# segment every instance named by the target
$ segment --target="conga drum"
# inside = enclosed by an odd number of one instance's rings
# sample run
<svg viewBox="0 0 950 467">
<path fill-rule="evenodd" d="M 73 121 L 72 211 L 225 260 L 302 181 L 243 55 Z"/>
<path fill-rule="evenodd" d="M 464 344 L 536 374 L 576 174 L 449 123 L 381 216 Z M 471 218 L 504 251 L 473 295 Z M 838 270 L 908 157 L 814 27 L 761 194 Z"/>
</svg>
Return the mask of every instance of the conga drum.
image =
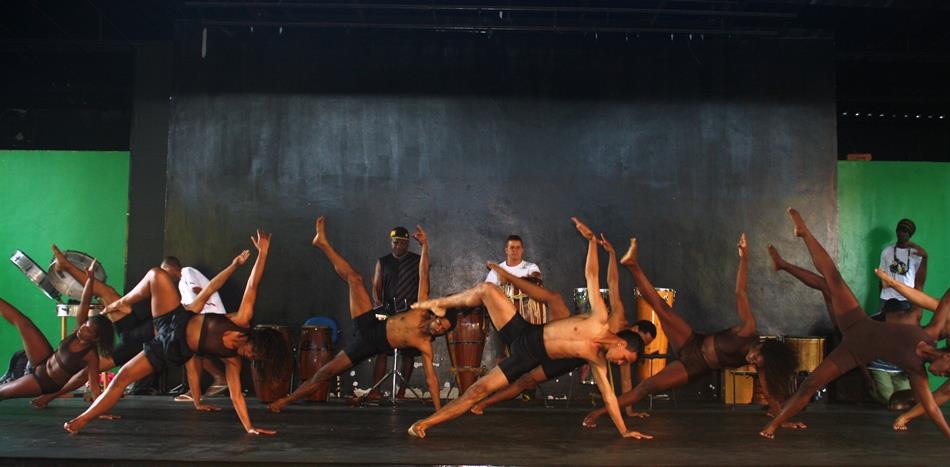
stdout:
<svg viewBox="0 0 950 467">
<path fill-rule="evenodd" d="M 330 327 L 320 326 L 306 326 L 302 326 L 299 343 L 297 375 L 298 375 L 298 384 L 301 385 L 314 375 L 319 369 L 333 358 L 332 339 L 332 333 Z M 329 393 L 329 382 L 325 386 L 308 396 L 306 400 L 323 402 L 327 401 Z"/>
<path fill-rule="evenodd" d="M 547 322 L 547 304 L 539 302 L 531 298 L 520 289 L 509 283 L 501 285 L 502 290 L 515 307 L 518 313 L 528 322 L 532 324 L 543 324 Z M 534 282 L 539 286 L 543 285 L 539 279 L 529 278 L 523 278 Z"/>
<path fill-rule="evenodd" d="M 591 309 L 587 287 L 583 288 L 575 288 L 573 294 L 573 300 L 574 310 L 576 314 L 590 313 Z M 609 289 L 601 288 L 600 292 L 607 307 L 609 312 Z"/>
<path fill-rule="evenodd" d="M 804 372 L 809 373 L 813 372 L 821 363 L 824 358 L 825 338 L 813 336 L 785 336 L 784 342 L 790 346 L 797 354 L 797 362 L 796 373 Z"/>
<path fill-rule="evenodd" d="M 252 372 L 252 376 L 255 393 L 260 401 L 266 403 L 271 402 L 286 396 L 290 393 L 292 375 L 287 375 L 284 379 L 265 381 L 264 382 L 260 367 L 263 362 L 254 359 L 251 366 Z M 268 328 L 277 330 L 292 349 L 292 343 L 289 326 L 277 325 L 257 325 L 254 329 L 263 329 Z"/>
<path fill-rule="evenodd" d="M 645 347 L 644 352 L 646 354 L 656 353 L 659 354 L 667 354 L 669 345 L 667 337 L 664 332 L 660 321 L 655 311 L 650 305 L 646 299 L 642 297 L 639 291 L 635 289 L 635 293 L 637 309 L 636 320 L 646 320 L 651 322 L 656 326 L 657 334 L 651 343 Z M 637 365 L 637 376 L 639 381 L 643 381 L 659 372 L 665 367 L 667 363 L 665 359 L 643 359 L 643 364 Z M 657 292 L 660 296 L 671 307 L 675 299 L 676 290 L 665 288 L 656 288 Z"/>
<path fill-rule="evenodd" d="M 475 308 L 465 312 L 459 313 L 455 327 L 446 334 L 447 345 L 457 384 L 460 394 L 465 392 L 478 378 L 482 372 L 481 363 L 487 332 L 487 322 L 484 310 L 480 308 Z"/>
</svg>

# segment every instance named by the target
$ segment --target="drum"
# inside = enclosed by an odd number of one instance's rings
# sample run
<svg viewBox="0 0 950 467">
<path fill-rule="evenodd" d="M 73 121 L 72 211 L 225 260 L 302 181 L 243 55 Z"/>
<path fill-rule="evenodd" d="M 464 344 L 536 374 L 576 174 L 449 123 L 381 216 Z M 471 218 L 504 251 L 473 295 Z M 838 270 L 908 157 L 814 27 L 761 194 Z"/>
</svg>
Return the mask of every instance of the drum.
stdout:
<svg viewBox="0 0 950 467">
<path fill-rule="evenodd" d="M 460 394 L 464 393 L 478 378 L 482 374 L 483 370 L 481 363 L 487 332 L 487 321 L 484 309 L 480 308 L 475 308 L 458 314 L 456 326 L 446 334 L 446 340 L 450 357 Z"/>
<path fill-rule="evenodd" d="M 798 364 L 795 371 L 810 373 L 814 371 L 820 364 L 824 358 L 825 354 L 825 338 L 813 336 L 786 336 L 783 341 L 790 346 L 796 352 L 798 360 Z"/>
<path fill-rule="evenodd" d="M 60 299 L 60 294 L 51 283 L 45 271 L 25 253 L 17 249 L 10 259 L 27 278 L 36 285 L 50 298 L 57 301 Z"/>
<path fill-rule="evenodd" d="M 63 297 L 75 300 L 81 300 L 82 292 L 84 285 L 66 272 L 56 272 L 54 268 L 55 260 L 50 263 L 48 278 L 53 287 L 61 293 Z M 95 258 L 83 252 L 72 250 L 68 250 L 63 253 L 67 260 L 81 270 L 85 271 Z M 105 271 L 101 263 L 97 263 L 94 273 L 96 280 L 100 282 L 105 282 L 107 278 Z"/>
<path fill-rule="evenodd" d="M 332 333 L 330 327 L 304 325 L 301 330 L 299 345 L 297 374 L 298 378 L 298 384 L 304 383 L 316 373 L 319 369 L 333 358 L 332 339 Z M 306 398 L 312 401 L 326 402 L 329 394 L 329 383 Z"/>
<path fill-rule="evenodd" d="M 263 381 L 259 367 L 261 362 L 256 360 L 252 362 L 252 377 L 255 392 L 259 400 L 265 403 L 271 402 L 286 396 L 290 393 L 292 375 L 288 375 L 286 378 L 278 380 Z M 290 336 L 290 327 L 281 325 L 256 325 L 255 329 L 269 328 L 274 329 L 281 333 L 288 345 L 292 347 L 293 343 Z"/>
<path fill-rule="evenodd" d="M 514 305 L 519 314 L 528 322 L 534 324 L 543 324 L 547 322 L 547 304 L 539 302 L 527 296 L 523 291 L 512 284 L 508 283 L 501 286 L 502 290 L 509 299 Z M 538 279 L 538 285 L 542 285 Z"/>
<path fill-rule="evenodd" d="M 635 293 L 637 309 L 636 320 L 646 320 L 651 322 L 656 326 L 657 334 L 651 343 L 645 347 L 644 353 L 647 354 L 655 353 L 660 354 L 667 354 L 669 350 L 668 340 L 664 332 L 660 321 L 656 313 L 647 301 L 640 295 L 639 290 L 635 289 Z M 643 364 L 637 365 L 637 376 L 639 381 L 643 381 L 657 373 L 665 367 L 667 363 L 667 359 L 643 359 Z M 655 288 L 660 296 L 671 307 L 675 299 L 676 290 L 665 288 Z"/>
<path fill-rule="evenodd" d="M 588 292 L 587 288 L 574 288 L 573 297 L 574 310 L 576 314 L 589 313 L 590 311 L 590 303 L 588 297 Z M 605 303 L 608 307 L 609 311 L 609 293 L 608 289 L 600 289 L 601 294 Z"/>
</svg>

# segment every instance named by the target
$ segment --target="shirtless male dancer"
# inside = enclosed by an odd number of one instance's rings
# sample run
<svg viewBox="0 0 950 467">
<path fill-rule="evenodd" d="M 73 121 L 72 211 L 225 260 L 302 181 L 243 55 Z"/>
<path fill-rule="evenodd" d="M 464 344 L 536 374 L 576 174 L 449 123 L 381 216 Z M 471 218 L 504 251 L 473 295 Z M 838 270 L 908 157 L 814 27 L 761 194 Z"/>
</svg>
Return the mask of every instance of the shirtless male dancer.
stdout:
<svg viewBox="0 0 950 467">
<path fill-rule="evenodd" d="M 516 311 L 513 305 L 496 285 L 482 283 L 470 289 L 451 296 L 419 302 L 413 306 L 430 309 L 436 316 L 444 316 L 448 308 L 484 306 L 503 340 L 510 345 L 511 355 L 465 391 L 462 395 L 428 417 L 413 424 L 408 431 L 410 435 L 424 439 L 427 429 L 462 415 L 489 394 L 505 386 L 536 367 L 557 359 L 582 358 L 590 364 L 598 387 L 617 429 L 624 438 L 650 438 L 635 431 L 628 431 L 619 410 L 615 396 L 607 378 L 607 362 L 624 365 L 636 360 L 634 333 L 624 330 L 618 335 L 609 332 L 608 315 L 605 302 L 600 294 L 599 270 L 597 252 L 598 242 L 593 232 L 576 218 L 572 218 L 577 229 L 588 242 L 588 251 L 585 273 L 591 309 L 590 315 L 577 315 L 539 325 L 528 324 Z"/>
<path fill-rule="evenodd" d="M 945 376 L 950 370 L 950 354 L 938 351 L 935 347 L 936 340 L 944 328 L 950 308 L 950 290 L 944 295 L 931 322 L 924 328 L 912 325 L 874 321 L 866 315 L 828 253 L 812 234 L 798 212 L 790 207 L 788 211 L 794 225 L 794 233 L 804 241 L 818 273 L 825 280 L 821 290 L 827 290 L 828 302 L 836 324 L 843 336 L 842 341 L 805 380 L 794 395 L 784 404 L 780 413 L 761 430 L 761 436 L 771 439 L 779 425 L 803 409 L 815 392 L 849 370 L 868 363 L 875 358 L 881 358 L 893 363 L 908 373 L 912 389 L 920 405 L 945 436 L 950 437 L 950 430 L 938 405 L 929 390 L 925 362 L 931 362 L 930 370 L 934 375 Z"/>
<path fill-rule="evenodd" d="M 331 245 L 327 238 L 324 217 L 320 216 L 316 221 L 316 235 L 311 243 L 325 254 L 337 273 L 348 284 L 350 313 L 358 334 L 356 339 L 345 349 L 340 352 L 290 395 L 269 404 L 270 411 L 279 412 L 290 403 L 306 397 L 329 383 L 330 379 L 365 359 L 393 349 L 414 348 L 421 352 L 427 385 L 432 396 L 433 405 L 437 409 L 441 408 L 440 388 L 433 364 L 432 340 L 452 329 L 449 319 L 433 315 L 423 308 L 414 307 L 405 312 L 396 314 L 383 321 L 377 320 L 362 277 Z M 413 236 L 421 245 L 419 269 L 419 298 L 428 297 L 429 282 L 428 273 L 428 244 L 426 232 L 418 225 Z"/>
<path fill-rule="evenodd" d="M 615 250 L 602 233 L 600 243 L 609 255 L 608 273 L 607 277 L 610 306 L 608 321 L 610 332 L 617 333 L 626 328 L 635 333 L 640 341 L 635 352 L 640 356 L 645 346 L 650 344 L 656 335 L 656 326 L 649 321 L 641 320 L 628 327 L 624 315 L 625 311 L 622 301 L 619 285 L 619 276 Z M 481 415 L 485 408 L 500 402 L 512 399 L 526 390 L 532 390 L 539 384 L 565 374 L 586 363 L 582 358 L 552 360 L 524 374 L 513 383 L 499 390 L 489 397 L 475 404 L 471 409 L 473 414 Z M 516 277 L 494 263 L 487 263 L 488 267 L 496 273 L 503 280 L 512 284 L 534 300 L 547 304 L 551 321 L 569 317 L 570 313 L 561 295 L 523 278 Z M 630 390 L 630 365 L 620 366 L 623 391 Z"/>
</svg>

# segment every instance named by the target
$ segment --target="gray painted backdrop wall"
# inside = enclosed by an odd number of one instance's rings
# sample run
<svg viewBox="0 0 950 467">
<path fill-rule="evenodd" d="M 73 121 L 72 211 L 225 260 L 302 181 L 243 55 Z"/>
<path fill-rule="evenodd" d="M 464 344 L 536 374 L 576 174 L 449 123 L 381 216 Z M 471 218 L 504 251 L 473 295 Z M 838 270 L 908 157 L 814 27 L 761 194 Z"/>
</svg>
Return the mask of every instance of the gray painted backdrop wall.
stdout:
<svg viewBox="0 0 950 467">
<path fill-rule="evenodd" d="M 778 285 L 764 248 L 771 241 L 791 260 L 811 266 L 803 246 L 794 241 L 784 208 L 797 205 L 833 255 L 837 255 L 833 74 L 830 43 L 706 42 L 699 44 L 645 43 L 634 46 L 442 38 L 436 44 L 419 37 L 332 36 L 332 40 L 259 44 L 211 34 L 208 57 L 202 61 L 194 49 L 198 30 L 181 28 L 169 139 L 166 250 L 212 274 L 250 243 L 247 239 L 257 225 L 275 233 L 272 252 L 260 293 L 255 322 L 298 325 L 311 315 L 329 315 L 341 322 L 347 338 L 350 330 L 346 288 L 319 251 L 310 246 L 315 216 L 327 215 L 330 240 L 370 282 L 375 258 L 388 253 L 388 228 L 423 224 L 431 238 L 433 294 L 447 294 L 483 280 L 486 260 L 502 261 L 503 238 L 514 232 L 525 238 L 528 259 L 541 265 L 547 286 L 570 298 L 571 289 L 583 286 L 584 243 L 567 218 L 576 214 L 624 250 L 628 236 L 639 237 L 642 263 L 656 285 L 678 290 L 676 309 L 699 331 L 714 331 L 735 324 L 736 238 L 745 230 L 751 242 L 749 294 L 762 334 L 815 334 L 832 329 L 818 293 L 801 286 Z M 225 303 L 237 307 L 249 266 L 226 288 Z M 440 378 L 447 379 L 448 357 L 441 340 L 437 343 Z M 628 311 L 635 308 L 629 274 L 621 274 Z"/>
</svg>

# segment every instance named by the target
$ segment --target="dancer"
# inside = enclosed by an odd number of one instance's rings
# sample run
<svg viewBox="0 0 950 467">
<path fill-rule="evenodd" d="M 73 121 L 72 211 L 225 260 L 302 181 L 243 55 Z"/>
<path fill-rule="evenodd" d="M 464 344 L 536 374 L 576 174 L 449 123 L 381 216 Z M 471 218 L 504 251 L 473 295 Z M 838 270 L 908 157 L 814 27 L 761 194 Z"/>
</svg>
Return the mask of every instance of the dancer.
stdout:
<svg viewBox="0 0 950 467">
<path fill-rule="evenodd" d="M 93 272 L 97 261 L 93 261 L 85 273 L 86 277 L 79 310 L 76 316 L 76 329 L 62 340 L 56 352 L 42 333 L 31 320 L 3 299 L 0 299 L 0 312 L 5 320 L 16 327 L 22 339 L 24 351 L 33 368 L 33 372 L 0 386 L 0 400 L 15 398 L 32 397 L 44 394 L 56 393 L 77 374 L 84 373 L 89 380 L 95 382 L 90 385 L 94 396 L 98 396 L 102 391 L 98 383 L 99 355 L 108 355 L 113 345 L 113 327 L 111 322 L 101 315 L 88 317 L 95 281 Z"/>
<path fill-rule="evenodd" d="M 932 362 L 930 369 L 932 373 L 943 376 L 950 370 L 950 355 L 937 350 L 934 344 L 945 324 L 950 305 L 950 291 L 944 296 L 930 324 L 924 328 L 912 325 L 881 322 L 870 319 L 864 312 L 827 252 L 811 233 L 799 213 L 790 207 L 788 211 L 794 225 L 794 233 L 804 241 L 819 275 L 823 277 L 830 305 L 829 311 L 835 316 L 835 321 L 843 336 L 842 341 L 805 380 L 794 395 L 784 404 L 780 413 L 762 429 L 759 435 L 772 439 L 778 426 L 797 413 L 806 405 L 817 390 L 855 367 L 866 364 L 875 358 L 883 358 L 894 363 L 908 373 L 912 388 L 919 403 L 945 436 L 950 437 L 950 430 L 938 406 L 929 390 L 924 362 Z"/>
<path fill-rule="evenodd" d="M 642 355 L 644 347 L 650 344 L 657 334 L 655 324 L 642 319 L 627 327 L 624 315 L 624 308 L 619 287 L 619 277 L 615 250 L 602 233 L 600 244 L 609 254 L 608 272 L 607 276 L 610 305 L 610 310 L 608 319 L 609 331 L 615 333 L 627 328 L 636 334 L 639 340 L 635 352 L 638 356 Z M 489 397 L 478 402 L 471 408 L 471 412 L 478 415 L 483 414 L 484 409 L 499 402 L 509 400 L 528 390 L 533 390 L 541 383 L 563 375 L 586 363 L 582 358 L 551 360 L 521 376 L 513 383 L 499 390 Z M 570 313 L 561 295 L 549 289 L 544 288 L 528 280 L 517 277 L 495 263 L 487 263 L 488 268 L 495 272 L 502 280 L 513 284 L 532 299 L 547 304 L 551 321 L 569 317 Z M 623 391 L 630 391 L 630 365 L 622 365 L 621 370 L 621 378 Z"/>
<path fill-rule="evenodd" d="M 378 354 L 394 349 L 415 348 L 422 354 L 426 382 L 429 389 L 434 407 L 438 410 L 441 406 L 440 388 L 433 364 L 432 340 L 448 331 L 452 325 L 448 319 L 434 315 L 423 309 L 414 306 L 408 311 L 396 314 L 383 321 L 377 320 L 362 277 L 332 246 L 327 238 L 324 217 L 320 216 L 316 221 L 316 235 L 311 243 L 325 254 L 339 276 L 348 285 L 350 314 L 357 332 L 357 338 L 290 395 L 271 403 L 269 407 L 272 412 L 279 412 L 290 403 L 306 397 L 329 383 L 330 379 L 363 360 Z M 429 284 L 428 269 L 428 240 L 424 230 L 418 225 L 413 236 L 421 245 L 421 258 L 419 264 L 419 285 L 418 296 L 424 300 L 428 295 Z"/>
<path fill-rule="evenodd" d="M 577 219 L 572 217 L 577 229 L 588 242 L 588 251 L 585 274 L 592 312 L 588 315 L 578 315 L 540 325 L 529 324 L 516 311 L 513 305 L 494 284 L 482 283 L 473 288 L 451 296 L 426 301 L 413 305 L 429 309 L 438 316 L 443 316 L 448 308 L 485 306 L 499 334 L 511 346 L 511 355 L 465 391 L 461 396 L 430 416 L 413 424 L 408 431 L 410 435 L 424 439 L 428 428 L 460 416 L 490 393 L 503 387 L 539 365 L 543 366 L 556 359 L 582 358 L 590 364 L 599 389 L 616 427 L 624 438 L 651 438 L 635 431 L 628 431 L 620 414 L 613 391 L 607 379 L 607 361 L 620 365 L 628 364 L 636 359 L 634 333 L 624 330 L 618 336 L 609 332 L 606 304 L 600 294 L 597 248 L 598 242 L 592 231 Z"/>
<path fill-rule="evenodd" d="M 288 344 L 277 331 L 270 329 L 247 329 L 253 317 L 257 291 L 265 266 L 270 244 L 270 235 L 259 231 L 251 239 L 259 254 L 252 269 L 239 310 L 225 315 L 194 314 L 181 307 L 177 288 L 168 273 L 158 268 L 153 268 L 133 290 L 110 306 L 126 307 L 146 298 L 151 298 L 153 315 L 157 330 L 157 337 L 145 345 L 145 349 L 124 365 L 103 394 L 81 415 L 65 424 L 64 428 L 71 433 L 76 433 L 92 420 L 115 405 L 127 385 L 163 368 L 167 364 L 178 365 L 187 364 L 188 376 L 196 409 L 200 411 L 218 410 L 216 407 L 202 404 L 200 398 L 200 385 L 196 382 L 201 370 L 192 355 L 204 355 L 220 357 L 226 361 L 226 378 L 235 410 L 246 432 L 255 435 L 271 435 L 277 432 L 253 426 L 250 421 L 241 387 L 240 375 L 243 357 L 261 362 L 261 377 L 266 380 L 285 378 L 290 375 L 292 356 Z M 237 263 L 246 252 L 234 258 Z M 208 291 L 202 300 L 206 299 L 214 291 Z"/>
<path fill-rule="evenodd" d="M 621 260 L 633 276 L 639 291 L 655 311 L 678 359 L 669 364 L 656 374 L 638 384 L 632 391 L 622 394 L 619 399 L 621 406 L 632 405 L 651 394 L 682 386 L 718 368 L 734 368 L 749 364 L 755 365 L 764 382 L 763 387 L 769 399 L 769 404 L 776 409 L 790 391 L 789 385 L 796 362 L 794 353 L 786 344 L 773 340 L 760 341 L 756 332 L 756 321 L 749 305 L 746 288 L 748 264 L 748 250 L 746 237 L 743 232 L 737 245 L 739 260 L 736 284 L 736 306 L 740 321 L 738 325 L 707 335 L 694 332 L 690 325 L 659 295 L 639 265 L 636 239 L 631 239 L 629 250 Z M 600 409 L 590 412 L 581 424 L 586 427 L 596 427 L 596 421 L 606 410 Z M 804 428 L 802 424 L 792 423 L 786 426 L 792 428 Z M 637 413 L 637 417 L 648 417 L 647 413 Z"/>
<path fill-rule="evenodd" d="M 908 299 L 915 307 L 936 311 L 940 302 L 935 298 L 922 291 L 903 284 L 880 269 L 875 269 L 875 273 L 887 287 L 893 288 L 904 297 Z M 924 406 L 918 403 L 909 410 L 903 413 L 896 418 L 893 425 L 893 430 L 904 431 L 908 429 L 907 424 L 913 419 L 925 414 Z M 936 405 L 941 406 L 950 399 L 950 379 L 932 392 Z M 941 336 L 948 335 L 947 328 L 950 324 L 950 320 L 946 320 Z M 950 358 L 950 354 L 946 354 L 940 358 Z"/>
</svg>

